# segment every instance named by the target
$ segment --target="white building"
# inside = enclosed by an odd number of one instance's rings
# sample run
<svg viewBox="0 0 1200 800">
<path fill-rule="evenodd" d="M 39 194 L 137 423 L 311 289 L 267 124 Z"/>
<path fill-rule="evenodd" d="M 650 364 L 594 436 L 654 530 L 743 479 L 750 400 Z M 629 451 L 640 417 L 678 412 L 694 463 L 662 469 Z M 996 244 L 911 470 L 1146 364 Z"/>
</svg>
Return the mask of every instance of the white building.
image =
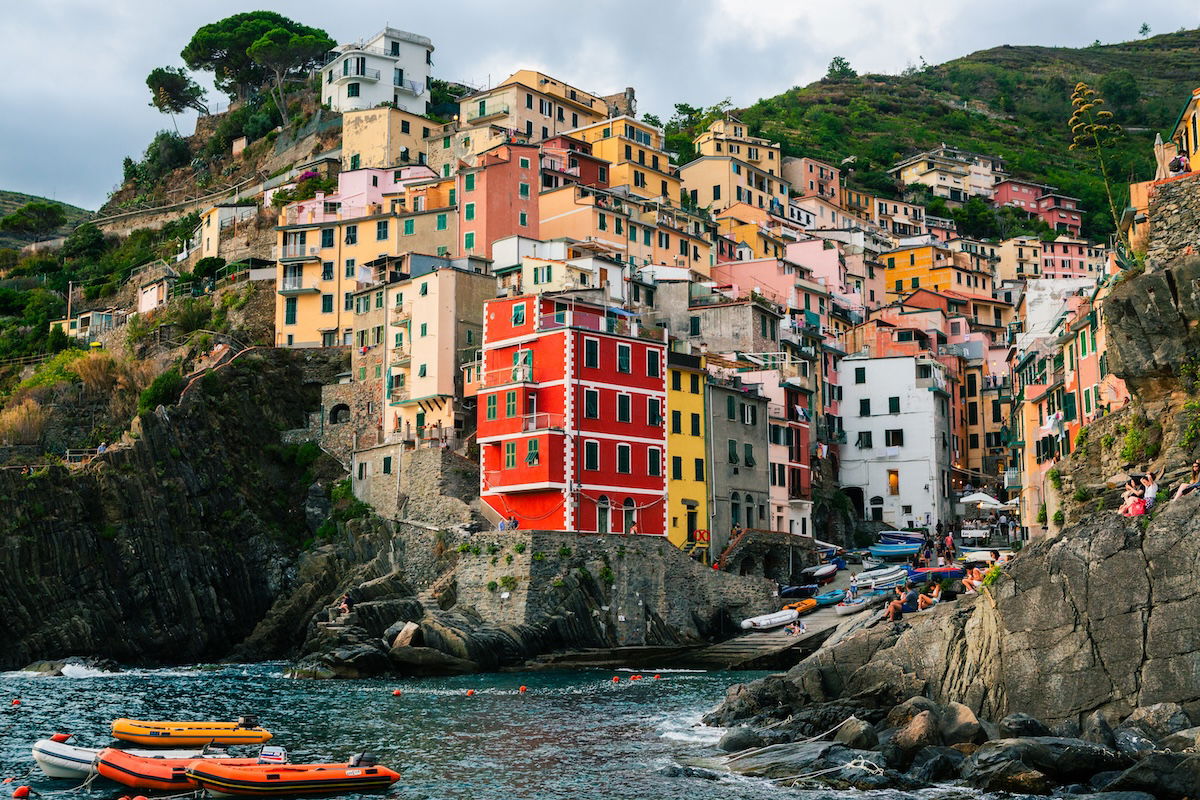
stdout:
<svg viewBox="0 0 1200 800">
<path fill-rule="evenodd" d="M 843 379 L 842 417 L 847 438 L 841 449 L 840 480 L 844 490 L 864 513 L 866 519 L 883 522 L 896 528 L 934 526 L 940 521 L 947 523 L 953 519 L 951 488 L 952 451 L 949 384 L 944 366 L 928 355 L 873 357 L 859 354 L 844 357 L 839 368 Z"/>
<path fill-rule="evenodd" d="M 341 112 L 371 108 L 387 103 L 394 103 L 397 108 L 417 114 L 425 114 L 430 98 L 429 81 L 433 48 L 430 38 L 388 27 L 367 40 L 338 46 L 329 56 L 329 60 L 322 69 L 322 101 L 335 111 Z"/>
</svg>

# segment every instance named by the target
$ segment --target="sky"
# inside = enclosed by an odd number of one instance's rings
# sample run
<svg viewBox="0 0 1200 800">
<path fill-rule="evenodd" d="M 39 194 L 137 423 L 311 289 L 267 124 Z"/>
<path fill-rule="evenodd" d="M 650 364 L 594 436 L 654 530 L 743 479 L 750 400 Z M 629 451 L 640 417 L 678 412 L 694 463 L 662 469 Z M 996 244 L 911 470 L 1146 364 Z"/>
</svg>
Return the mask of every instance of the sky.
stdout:
<svg viewBox="0 0 1200 800">
<path fill-rule="evenodd" d="M 179 53 L 198 27 L 235 13 L 265 8 L 327 31 L 339 42 L 361 41 L 388 25 L 431 37 L 435 46 L 433 76 L 480 86 L 493 85 L 521 67 L 536 69 L 596 94 L 610 94 L 634 86 L 640 112 L 669 117 L 675 102 L 708 106 L 727 98 L 739 107 L 823 77 L 831 57 L 842 55 L 860 72 L 896 73 L 924 58 L 930 65 L 1001 44 L 1075 47 L 1135 39 L 1143 22 L 1157 34 L 1200 25 L 1200 15 L 1176 0 L 835 0 L 607 0 L 501 3 L 490 0 L 444 0 L 432 3 L 388 3 L 366 0 L 347 4 L 301 0 L 287 2 L 120 0 L 39 0 L 7 3 L 0 19 L 0 49 L 9 77 L 0 88 L 0 189 L 44 196 L 96 210 L 120 181 L 122 158 L 139 156 L 159 129 L 192 133 L 195 115 L 166 116 L 151 108 L 144 77 L 156 66 L 183 66 Z M 228 103 L 200 73 L 199 82 L 210 85 L 209 105 Z"/>
</svg>

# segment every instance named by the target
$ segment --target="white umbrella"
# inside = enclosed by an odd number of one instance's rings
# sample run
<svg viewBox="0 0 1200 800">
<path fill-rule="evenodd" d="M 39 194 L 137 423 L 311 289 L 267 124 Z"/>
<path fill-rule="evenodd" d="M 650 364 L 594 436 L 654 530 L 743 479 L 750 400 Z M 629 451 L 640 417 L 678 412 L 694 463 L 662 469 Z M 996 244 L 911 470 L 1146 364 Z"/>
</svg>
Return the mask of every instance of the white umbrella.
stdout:
<svg viewBox="0 0 1200 800">
<path fill-rule="evenodd" d="M 996 498 L 983 492 L 975 492 L 962 498 L 960 502 L 967 504 L 986 503 L 988 504 L 999 505 L 1000 501 Z"/>
</svg>

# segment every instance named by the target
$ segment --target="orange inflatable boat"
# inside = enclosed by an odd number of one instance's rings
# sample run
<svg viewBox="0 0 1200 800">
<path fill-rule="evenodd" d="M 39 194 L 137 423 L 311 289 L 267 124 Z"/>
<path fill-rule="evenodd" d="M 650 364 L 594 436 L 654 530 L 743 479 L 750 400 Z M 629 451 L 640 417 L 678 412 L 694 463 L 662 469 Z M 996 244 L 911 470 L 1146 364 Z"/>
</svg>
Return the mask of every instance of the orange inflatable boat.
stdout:
<svg viewBox="0 0 1200 800">
<path fill-rule="evenodd" d="M 130 753 L 116 748 L 106 748 L 97 755 L 96 768 L 100 775 L 130 788 L 152 790 L 186 790 L 198 787 L 186 774 L 186 767 L 199 759 L 218 761 L 223 764 L 239 766 L 250 766 L 260 763 L 258 758 L 230 758 L 225 754 L 214 754 L 210 756 L 193 755 L 185 758 Z"/>
<path fill-rule="evenodd" d="M 401 778 L 394 770 L 378 766 L 370 756 L 357 755 L 347 764 L 258 764 L 251 766 L 238 766 L 227 762 L 196 760 L 187 766 L 186 775 L 195 785 L 218 797 L 257 796 L 291 796 L 353 793 L 385 790 Z"/>
</svg>

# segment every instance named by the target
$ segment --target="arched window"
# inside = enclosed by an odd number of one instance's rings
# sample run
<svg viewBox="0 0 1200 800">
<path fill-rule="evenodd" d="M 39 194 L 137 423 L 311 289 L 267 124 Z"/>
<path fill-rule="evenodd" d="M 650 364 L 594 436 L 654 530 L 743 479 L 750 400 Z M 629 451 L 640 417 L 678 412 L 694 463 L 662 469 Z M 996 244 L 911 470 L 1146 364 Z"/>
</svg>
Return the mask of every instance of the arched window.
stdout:
<svg viewBox="0 0 1200 800">
<path fill-rule="evenodd" d="M 636 512 L 635 503 L 632 498 L 626 498 L 623 505 L 624 515 L 624 521 L 623 532 L 628 532 L 636 522 Z"/>
<path fill-rule="evenodd" d="M 598 533 L 608 533 L 610 529 L 610 503 L 609 498 L 605 495 L 601 495 L 597 502 L 597 524 L 596 529 Z"/>
</svg>

